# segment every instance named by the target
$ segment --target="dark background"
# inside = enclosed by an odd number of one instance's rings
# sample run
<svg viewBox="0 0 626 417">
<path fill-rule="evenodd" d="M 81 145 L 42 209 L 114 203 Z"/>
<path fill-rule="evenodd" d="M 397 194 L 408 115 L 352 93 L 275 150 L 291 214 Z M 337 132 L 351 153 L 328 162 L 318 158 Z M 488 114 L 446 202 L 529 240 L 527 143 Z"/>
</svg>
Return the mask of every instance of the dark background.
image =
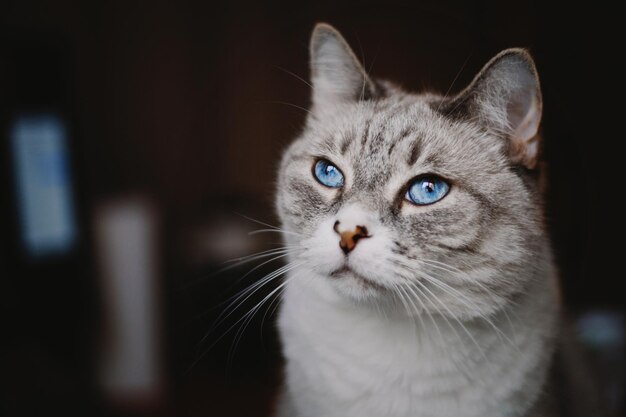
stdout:
<svg viewBox="0 0 626 417">
<path fill-rule="evenodd" d="M 0 335 L 0 414 L 9 416 L 47 414 L 53 411 L 86 415 L 267 415 L 279 377 L 280 356 L 269 314 L 264 327 L 256 317 L 228 361 L 236 329 L 214 344 L 254 303 L 237 310 L 224 326 L 199 343 L 223 308 L 219 303 L 278 266 L 279 262 L 259 268 L 232 289 L 229 284 L 251 268 L 244 266 L 219 275 L 211 275 L 228 256 L 213 248 L 229 229 L 236 233 L 260 227 L 235 212 L 276 225 L 272 206 L 276 168 L 280 152 L 301 129 L 309 101 L 308 72 L 308 37 L 315 22 L 326 21 L 340 29 L 373 75 L 395 81 L 412 90 L 459 91 L 492 55 L 509 46 L 528 47 L 536 60 L 544 91 L 544 153 L 548 169 L 547 213 L 569 313 L 577 319 L 591 313 L 605 315 L 623 324 L 624 302 L 622 284 L 624 217 L 621 203 L 624 129 L 622 44 L 618 13 L 597 3 L 551 7 L 543 2 L 416 1 L 406 2 L 329 1 L 212 3 L 207 1 L 20 1 L 0 2 L 0 88 L 2 176 L 0 202 Z M 159 342 L 162 371 L 157 388 L 146 395 L 111 395 L 98 380 L 98 347 L 106 342 L 106 318 L 94 225 L 100 208 L 115 201 L 148 201 L 158 227 L 157 262 Z M 51 109 L 64 115 L 71 133 L 72 165 L 82 244 L 66 258 L 42 262 L 29 259 L 18 250 L 14 191 L 7 148 L 7 127 L 16 112 Z M 623 332 L 615 345 L 592 348 L 615 417 L 623 411 Z M 275 247 L 275 238 L 254 239 L 246 253 Z M 246 251 L 235 247 L 233 258 Z"/>
</svg>

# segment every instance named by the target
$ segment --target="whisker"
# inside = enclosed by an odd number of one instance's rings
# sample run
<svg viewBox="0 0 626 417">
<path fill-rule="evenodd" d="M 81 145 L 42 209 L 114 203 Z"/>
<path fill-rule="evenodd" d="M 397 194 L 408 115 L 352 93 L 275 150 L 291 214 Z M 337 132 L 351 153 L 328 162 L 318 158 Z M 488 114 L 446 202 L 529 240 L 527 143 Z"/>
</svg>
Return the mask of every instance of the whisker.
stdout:
<svg viewBox="0 0 626 417">
<path fill-rule="evenodd" d="M 434 318 L 430 312 L 426 307 L 420 296 L 417 295 L 413 290 L 413 289 L 417 290 L 426 301 L 429 299 L 425 296 L 423 292 L 416 287 L 407 286 L 407 290 L 409 290 L 421 305 L 422 309 L 428 316 L 436 330 L 439 336 L 441 343 L 441 348 L 445 348 L 446 344 L 444 339 L 443 334 L 440 329 Z M 421 314 L 418 313 L 418 316 L 421 322 L 423 327 L 426 328 L 425 324 L 422 318 L 421 319 Z"/>
<path fill-rule="evenodd" d="M 235 212 L 233 213 L 245 219 L 250 221 L 264 226 L 267 227 L 275 229 L 280 229 L 279 227 L 271 225 L 271 224 L 258 220 L 238 212 Z"/>
<path fill-rule="evenodd" d="M 469 381 L 475 380 L 473 379 L 471 370 L 462 364 L 460 364 L 454 357 L 450 357 L 454 365 L 465 377 Z M 439 315 L 439 317 L 443 318 L 445 322 L 452 331 L 458 340 L 462 343 L 463 339 L 459 333 L 456 328 L 445 315 L 441 313 L 435 305 L 435 309 Z M 423 285 L 419 282 L 414 283 L 410 281 L 406 283 L 411 286 L 420 292 L 424 297 L 427 300 L 432 304 L 432 302 L 425 293 L 420 290 L 419 289 L 417 284 Z M 444 343 L 442 347 L 444 350 L 448 346 Z M 428 314 L 432 316 L 429 311 Z M 434 318 L 431 319 L 434 321 Z M 441 333 L 441 330 L 438 331 Z"/>
<path fill-rule="evenodd" d="M 402 295 L 397 285 L 392 285 L 394 292 L 399 298 L 405 310 L 408 315 L 411 315 L 411 310 L 408 304 Z"/>
<path fill-rule="evenodd" d="M 293 72 L 290 71 L 277 65 L 274 65 L 275 68 L 280 70 L 290 75 L 301 81 L 311 88 L 313 88 L 311 84 L 303 78 Z"/>
<path fill-rule="evenodd" d="M 419 320 L 422 327 L 422 330 L 424 334 L 424 337 L 428 338 L 427 332 L 427 328 L 421 314 L 411 299 L 411 298 L 402 287 L 401 285 L 396 285 L 397 289 L 406 297 L 407 303 L 410 303 L 413 307 L 413 309 Z M 419 332 L 416 325 L 415 331 L 417 340 L 421 341 L 422 337 L 421 332 Z M 423 309 L 424 307 L 421 300 L 417 297 L 416 297 Z M 409 316 L 411 311 L 408 311 Z"/>
<path fill-rule="evenodd" d="M 434 260 L 426 259 L 422 259 L 419 261 L 431 267 L 442 270 L 447 272 L 458 273 L 464 275 L 467 279 L 471 280 L 472 284 L 477 286 L 481 288 L 486 294 L 492 297 L 493 290 L 486 286 L 482 283 L 474 279 L 466 272 L 460 269 L 448 264 Z M 507 302 L 514 304 L 516 304 L 514 300 L 508 298 Z M 505 314 L 507 314 L 505 310 Z"/>
<path fill-rule="evenodd" d="M 225 290 L 220 293 L 219 298 L 229 291 L 256 270 L 270 263 L 294 254 L 299 252 L 295 250 L 287 250 L 285 251 L 278 251 L 256 256 L 226 267 L 207 276 L 199 278 L 193 282 L 188 284 L 185 288 L 189 288 L 190 286 L 195 285 L 204 280 L 253 261 L 273 256 L 273 257 L 257 265 L 243 275 L 238 278 L 228 286 Z M 201 317 L 216 308 L 230 301 L 233 298 L 231 297 L 215 305 L 207 311 L 199 315 L 197 318 Z M 234 295 L 236 296 L 240 293 Z"/>
<path fill-rule="evenodd" d="M 258 265 L 257 265 L 240 277 L 235 280 L 228 288 L 225 292 L 232 288 L 251 274 L 256 270 L 270 263 L 275 261 L 286 257 L 291 255 L 292 253 L 283 253 L 270 259 L 265 261 Z M 222 302 L 215 305 L 214 308 L 218 307 L 228 302 L 242 293 L 248 290 L 250 286 L 247 287 Z M 253 286 L 255 285 L 264 278 L 260 278 L 262 279 L 250 285 Z"/>
<path fill-rule="evenodd" d="M 241 340 L 246 329 L 252 321 L 256 314 L 267 301 L 279 291 L 282 290 L 290 279 L 288 279 L 281 284 L 267 295 L 258 303 L 243 316 L 247 317 L 240 326 L 236 333 L 229 352 L 227 368 L 230 368 L 237 346 Z M 297 266 L 302 266 L 305 262 L 304 262 Z M 295 266 L 289 270 L 295 269 Z M 262 330 L 262 324 L 261 327 Z"/>
<path fill-rule="evenodd" d="M 458 300 L 471 310 L 478 311 L 479 313 L 479 317 L 492 327 L 501 341 L 508 341 L 513 347 L 518 348 L 509 337 L 500 329 L 495 324 L 491 319 L 484 314 L 479 312 L 479 310 L 478 306 L 464 294 L 441 280 L 428 274 L 423 271 L 413 269 L 409 266 L 401 262 L 401 266 L 402 266 L 413 271 L 421 276 L 429 282 Z"/>
<path fill-rule="evenodd" d="M 461 67 L 455 76 L 446 92 L 445 93 L 442 99 L 437 108 L 438 113 L 443 103 L 452 89 L 455 83 L 466 66 L 468 62 L 472 55 L 472 53 L 470 53 L 463 63 Z"/>
<path fill-rule="evenodd" d="M 267 103 L 274 104 L 279 104 L 288 106 L 299 109 L 303 111 L 312 116 L 314 116 L 314 114 L 309 110 L 305 108 L 298 105 L 286 102 L 281 101 L 277 101 L 273 100 L 275 101 L 266 101 Z"/>
<path fill-rule="evenodd" d="M 455 335 L 459 341 L 463 340 L 456 328 L 449 320 L 445 315 L 441 314 L 440 309 L 433 305 L 439 316 L 443 318 L 449 327 Z M 469 381 L 473 380 L 470 370 L 462 367 L 455 359 L 451 357 L 451 359 L 456 367 L 457 367 Z M 419 292 L 428 301 L 432 304 L 432 302 L 426 294 L 420 290 L 417 284 L 422 284 L 418 282 L 414 283 L 408 280 L 405 284 L 406 284 L 410 287 L 412 287 Z M 442 333 L 440 329 L 436 324 L 436 322 L 434 318 L 430 312 L 427 312 L 436 327 L 442 341 L 441 349 L 447 349 L 447 345 L 444 341 Z"/>
<path fill-rule="evenodd" d="M 261 328 L 261 335 L 263 330 L 264 325 L 269 312 L 269 317 L 271 317 L 279 306 L 281 301 L 282 301 L 282 294 L 283 294 L 285 290 L 284 286 L 282 289 L 270 303 L 261 321 L 260 330 Z M 274 306 L 273 308 L 271 307 Z"/>
<path fill-rule="evenodd" d="M 423 278 L 443 291 L 448 294 L 455 298 L 471 310 L 478 311 L 479 309 L 478 305 L 469 299 L 466 295 L 434 276 L 426 273 L 422 271 L 420 273 Z M 482 313 L 478 312 L 479 317 L 489 324 L 500 334 L 502 333 L 500 329 L 495 326 L 495 325 L 489 317 Z"/>
<path fill-rule="evenodd" d="M 230 263 L 230 264 L 218 270 L 203 276 L 194 279 L 189 282 L 182 285 L 181 290 L 186 290 L 205 281 L 210 278 L 213 278 L 219 275 L 253 261 L 269 257 L 269 256 L 286 254 L 297 253 L 298 251 L 296 246 L 289 247 L 285 246 L 285 247 L 271 249 L 242 257 L 224 261 L 225 264 Z M 235 284 L 242 280 L 243 276 L 235 282 Z M 232 288 L 232 284 L 231 286 L 228 288 Z"/>
<path fill-rule="evenodd" d="M 222 311 L 209 331 L 200 342 L 201 344 L 211 332 L 222 323 L 255 293 L 262 287 L 274 279 L 282 275 L 297 266 L 292 263 L 290 263 L 268 274 L 267 275 L 235 295 L 236 298 Z M 260 264 L 257 268 L 261 266 Z"/>
<path fill-rule="evenodd" d="M 455 320 L 461 328 L 467 335 L 473 343 L 477 348 L 480 354 L 483 358 L 485 362 L 490 368 L 493 372 L 494 369 L 491 367 L 493 366 L 487 357 L 483 349 L 480 345 L 476 339 L 463 323 L 461 322 L 439 298 L 422 283 L 418 281 L 413 281 L 419 285 L 427 292 L 432 296 L 435 301 L 436 301 L 447 311 L 451 318 Z M 447 320 L 449 319 L 444 315 L 440 315 Z"/>
<path fill-rule="evenodd" d="M 467 300 L 470 304 L 464 303 L 468 308 L 476 309 L 476 304 L 471 301 L 467 296 L 441 280 L 434 276 L 428 275 L 428 279 L 435 285 L 439 286 L 443 290 L 447 289 L 455 294 L 448 293 L 453 296 L 455 295 L 462 298 L 460 301 Z M 497 327 L 493 321 L 483 314 L 479 316 L 488 323 L 497 333 L 500 339 L 504 338 L 508 342 L 518 350 L 517 344 L 512 341 L 502 330 Z M 509 324 L 513 333 L 513 337 L 515 337 L 514 329 L 510 318 L 506 309 L 501 309 Z M 486 292 L 488 292 L 487 288 L 482 286 L 479 282 L 474 280 L 472 282 L 482 288 Z M 464 271 L 457 270 L 462 273 Z"/>
<path fill-rule="evenodd" d="M 260 229 L 258 230 L 252 231 L 247 234 L 250 235 L 254 235 L 262 233 L 276 233 L 289 234 L 297 236 L 303 236 L 299 233 L 284 230 L 274 229 Z"/>
<path fill-rule="evenodd" d="M 192 363 L 186 371 L 188 374 L 193 368 L 213 347 L 220 341 L 233 329 L 244 320 L 245 320 L 249 313 L 240 318 L 232 325 L 221 335 L 197 357 Z M 281 288 L 285 286 L 293 277 L 287 279 L 270 293 L 269 295 L 272 295 Z M 297 267 L 305 264 L 305 261 L 300 264 L 293 267 Z M 206 339 L 206 336 L 202 339 Z"/>
<path fill-rule="evenodd" d="M 240 263 L 237 266 L 242 263 L 246 263 L 263 257 L 269 256 L 283 252 L 295 251 L 301 247 L 293 245 L 291 246 L 284 246 L 267 250 L 244 256 L 227 260 L 223 262 L 227 264 L 229 263 L 238 262 Z M 222 269 L 216 273 L 224 272 L 224 269 Z M 233 267 L 230 264 L 227 268 Z"/>
</svg>

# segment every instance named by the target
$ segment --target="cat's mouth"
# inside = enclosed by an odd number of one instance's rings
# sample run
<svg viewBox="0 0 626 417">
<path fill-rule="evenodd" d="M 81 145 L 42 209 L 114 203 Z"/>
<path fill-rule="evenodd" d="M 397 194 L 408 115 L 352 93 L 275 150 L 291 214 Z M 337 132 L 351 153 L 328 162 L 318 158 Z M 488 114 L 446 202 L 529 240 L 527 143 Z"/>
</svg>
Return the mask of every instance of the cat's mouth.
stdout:
<svg viewBox="0 0 626 417">
<path fill-rule="evenodd" d="M 362 275 L 355 271 L 347 265 L 343 265 L 343 266 L 330 273 L 330 277 L 343 278 L 352 278 L 359 282 L 362 285 L 368 288 L 374 289 L 382 291 L 387 289 L 381 285 Z"/>
</svg>

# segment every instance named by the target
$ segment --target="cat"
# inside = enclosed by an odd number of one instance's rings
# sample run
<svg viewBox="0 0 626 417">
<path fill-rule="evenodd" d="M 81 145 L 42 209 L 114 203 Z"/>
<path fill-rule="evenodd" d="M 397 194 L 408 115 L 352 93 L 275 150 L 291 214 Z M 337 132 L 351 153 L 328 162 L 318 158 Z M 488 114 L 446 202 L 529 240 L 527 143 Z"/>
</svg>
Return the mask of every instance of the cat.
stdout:
<svg viewBox="0 0 626 417">
<path fill-rule="evenodd" d="M 371 78 L 339 32 L 323 22 L 315 27 L 310 44 L 312 103 L 302 133 L 284 152 L 278 171 L 276 206 L 291 256 L 277 324 L 286 361 L 285 382 L 277 412 L 280 417 L 531 417 L 556 415 L 549 394 L 549 372 L 559 336 L 561 305 L 556 269 L 544 222 L 538 170 L 542 98 L 536 66 L 526 49 L 507 49 L 490 60 L 466 88 L 454 96 L 408 93 L 391 83 Z"/>
</svg>

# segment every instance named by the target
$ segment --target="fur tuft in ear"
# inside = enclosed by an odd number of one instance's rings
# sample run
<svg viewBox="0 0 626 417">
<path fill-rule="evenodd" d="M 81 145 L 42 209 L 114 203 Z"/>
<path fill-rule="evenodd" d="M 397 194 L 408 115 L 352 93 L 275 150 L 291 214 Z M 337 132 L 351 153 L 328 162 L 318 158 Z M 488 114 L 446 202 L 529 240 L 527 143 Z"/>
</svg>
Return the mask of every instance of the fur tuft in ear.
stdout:
<svg viewBox="0 0 626 417">
<path fill-rule="evenodd" d="M 539 136 L 538 134 L 542 111 L 542 99 L 539 80 L 534 61 L 525 49 L 514 48 L 503 51 L 486 64 L 469 86 L 456 97 L 442 104 L 441 109 L 446 113 L 479 121 L 490 130 L 509 139 L 509 154 L 513 162 L 531 169 L 536 167 L 538 155 Z"/>
<path fill-rule="evenodd" d="M 337 103 L 362 100 L 372 98 L 376 92 L 375 85 L 367 75 L 361 64 L 341 34 L 329 24 L 319 23 L 314 28 L 310 41 L 311 78 L 313 89 L 313 110 Z"/>
</svg>

